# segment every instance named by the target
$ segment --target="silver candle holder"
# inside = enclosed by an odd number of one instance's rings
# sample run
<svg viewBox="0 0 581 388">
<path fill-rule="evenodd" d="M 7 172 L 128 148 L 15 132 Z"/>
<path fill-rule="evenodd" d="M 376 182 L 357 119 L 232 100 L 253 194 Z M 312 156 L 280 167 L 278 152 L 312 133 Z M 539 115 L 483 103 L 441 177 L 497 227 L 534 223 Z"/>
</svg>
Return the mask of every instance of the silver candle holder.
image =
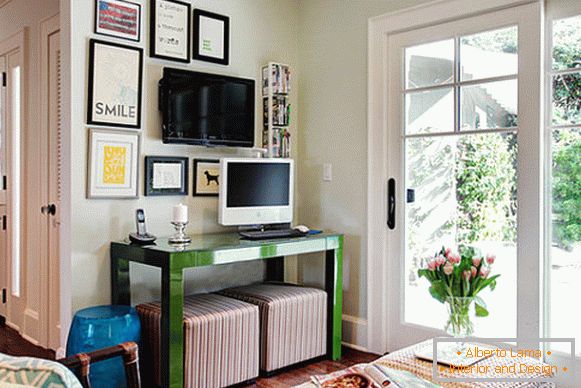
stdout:
<svg viewBox="0 0 581 388">
<path fill-rule="evenodd" d="M 173 244 L 186 244 L 191 242 L 191 238 L 185 234 L 185 229 L 188 223 L 187 221 L 185 222 L 180 222 L 172 221 L 171 223 L 174 227 L 176 231 L 176 232 L 173 236 L 169 238 L 169 242 Z"/>
</svg>

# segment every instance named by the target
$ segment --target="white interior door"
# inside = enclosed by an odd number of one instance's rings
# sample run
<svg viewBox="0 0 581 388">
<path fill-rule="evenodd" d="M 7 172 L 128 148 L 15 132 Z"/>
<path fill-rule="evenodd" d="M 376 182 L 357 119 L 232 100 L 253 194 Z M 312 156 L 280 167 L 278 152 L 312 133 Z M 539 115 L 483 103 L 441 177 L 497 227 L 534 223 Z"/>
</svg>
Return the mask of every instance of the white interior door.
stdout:
<svg viewBox="0 0 581 388">
<path fill-rule="evenodd" d="M 6 191 L 4 185 L 0 181 L 0 271 L 0 313 L 1 319 L 5 319 L 7 311 L 6 305 L 7 301 L 7 294 L 8 285 L 7 273 L 9 269 L 7 259 L 6 234 L 5 224 L 6 208 Z M 4 56 L 0 56 L 0 145 L 0 180 L 2 180 L 5 173 L 5 146 L 6 138 L 5 134 L 6 122 L 6 87 L 5 82 L 6 78 L 6 65 Z"/>
<path fill-rule="evenodd" d="M 23 189 L 24 175 L 23 157 L 24 141 L 23 133 L 24 123 L 24 92 L 23 81 L 24 77 L 22 49 L 18 48 L 9 52 L 5 56 L 6 69 L 5 106 L 5 144 L 6 206 L 7 232 L 6 236 L 7 286 L 6 298 L 7 302 L 6 323 L 15 329 L 20 331 L 23 326 L 26 303 L 26 288 L 24 282 L 26 278 L 26 262 L 23 250 L 25 246 L 24 239 L 24 204 L 26 196 Z"/>
<path fill-rule="evenodd" d="M 388 171 L 395 184 L 394 214 L 388 236 L 388 250 L 392 259 L 388 265 L 391 302 L 388 308 L 388 349 L 393 350 L 441 334 L 446 320 L 445 306 L 429 296 L 427 280 L 417 277 L 417 270 L 443 246 L 454 247 L 465 244 L 498 256 L 493 271 L 501 274 L 496 291 L 484 291 L 479 295 L 487 302 L 491 316 L 477 319 L 475 335 L 483 337 L 539 337 L 538 294 L 530 293 L 530 284 L 539 278 L 539 228 L 540 153 L 539 104 L 540 78 L 540 34 L 538 30 L 540 15 L 538 6 L 523 6 L 393 35 L 388 38 L 388 88 L 387 93 Z M 525 280 L 519 264 L 526 264 L 529 278 Z"/>
</svg>

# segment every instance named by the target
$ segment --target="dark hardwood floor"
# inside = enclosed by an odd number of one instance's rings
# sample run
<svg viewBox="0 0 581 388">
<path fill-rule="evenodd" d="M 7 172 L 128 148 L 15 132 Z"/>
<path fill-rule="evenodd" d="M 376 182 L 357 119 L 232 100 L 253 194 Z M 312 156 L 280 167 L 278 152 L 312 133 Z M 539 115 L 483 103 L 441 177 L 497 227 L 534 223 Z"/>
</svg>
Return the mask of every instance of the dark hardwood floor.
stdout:
<svg viewBox="0 0 581 388">
<path fill-rule="evenodd" d="M 346 368 L 353 365 L 361 363 L 367 363 L 377 359 L 379 356 L 354 350 L 349 348 L 343 347 L 343 357 L 338 361 L 325 360 L 308 363 L 300 367 L 285 371 L 279 374 L 266 378 L 258 378 L 255 384 L 248 387 L 271 388 L 291 387 L 309 381 L 310 376 L 329 373 Z"/>
<path fill-rule="evenodd" d="M 54 351 L 45 349 L 32 344 L 20 336 L 16 331 L 5 325 L 0 325 L 0 353 L 16 356 L 27 356 L 55 360 L 55 355 Z"/>
<path fill-rule="evenodd" d="M 337 361 L 322 360 L 304 364 L 298 367 L 290 369 L 269 377 L 262 377 L 258 379 L 255 384 L 248 385 L 245 387 L 274 388 L 291 387 L 309 381 L 310 376 L 320 374 L 325 374 L 340 370 L 359 363 L 365 363 L 370 362 L 378 358 L 378 356 L 362 352 L 347 348 L 343 348 L 343 356 L 341 360 Z M 55 360 L 55 355 L 53 351 L 38 347 L 30 343 L 23 338 L 14 330 L 4 325 L 0 325 L 0 353 L 3 353 L 16 356 L 28 356 Z"/>
</svg>

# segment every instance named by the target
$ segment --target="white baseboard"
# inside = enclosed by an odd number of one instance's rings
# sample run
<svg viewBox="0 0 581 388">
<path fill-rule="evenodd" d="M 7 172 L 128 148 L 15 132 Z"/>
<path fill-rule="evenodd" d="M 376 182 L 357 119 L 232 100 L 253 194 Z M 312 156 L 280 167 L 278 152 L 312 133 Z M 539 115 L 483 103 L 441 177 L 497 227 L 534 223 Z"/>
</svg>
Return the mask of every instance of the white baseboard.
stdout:
<svg viewBox="0 0 581 388">
<path fill-rule="evenodd" d="M 40 329 L 40 321 L 38 312 L 32 309 L 26 308 L 24 312 L 24 329 L 21 333 L 22 337 L 35 345 L 39 345 Z"/>
<path fill-rule="evenodd" d="M 342 345 L 361 351 L 367 351 L 367 320 L 363 318 L 344 314 L 342 317 L 342 326 L 343 338 Z"/>
<path fill-rule="evenodd" d="M 369 353 L 368 349 L 364 347 L 356 345 L 342 341 L 342 345 L 345 347 L 349 348 L 362 352 Z"/>
<path fill-rule="evenodd" d="M 65 349 L 66 348 L 60 347 L 55 351 L 56 358 L 57 360 L 63 358 L 65 358 L 66 354 Z"/>
</svg>

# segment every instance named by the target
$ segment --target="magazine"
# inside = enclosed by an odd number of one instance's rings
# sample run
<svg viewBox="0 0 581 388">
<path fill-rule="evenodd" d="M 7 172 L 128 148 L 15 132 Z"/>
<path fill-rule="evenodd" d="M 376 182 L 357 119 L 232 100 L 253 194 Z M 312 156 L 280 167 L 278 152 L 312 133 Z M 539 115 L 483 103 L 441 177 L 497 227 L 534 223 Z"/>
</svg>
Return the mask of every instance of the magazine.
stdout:
<svg viewBox="0 0 581 388">
<path fill-rule="evenodd" d="M 312 376 L 311 379 L 316 386 L 323 388 L 380 388 L 384 387 L 397 388 L 413 387 L 424 388 L 438 388 L 440 386 L 418 377 L 411 373 L 386 367 L 378 364 L 358 364 L 346 369 L 329 374 Z"/>
</svg>

